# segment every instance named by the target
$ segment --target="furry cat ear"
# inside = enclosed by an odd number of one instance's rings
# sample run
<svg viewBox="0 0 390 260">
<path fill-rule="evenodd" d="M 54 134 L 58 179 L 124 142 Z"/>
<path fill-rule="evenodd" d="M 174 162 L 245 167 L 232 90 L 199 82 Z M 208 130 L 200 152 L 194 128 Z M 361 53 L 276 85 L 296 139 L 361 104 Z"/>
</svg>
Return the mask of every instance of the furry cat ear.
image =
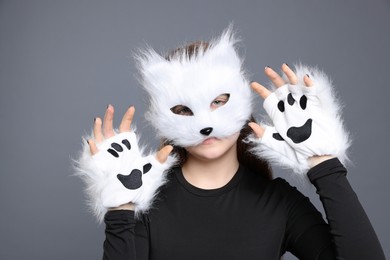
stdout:
<svg viewBox="0 0 390 260">
<path fill-rule="evenodd" d="M 135 58 L 137 65 L 141 77 L 145 82 L 145 79 L 149 79 L 153 81 L 157 76 L 164 75 L 168 72 L 169 65 L 169 61 L 168 61 L 154 50 L 150 46 L 147 49 L 141 50 L 136 54 Z M 148 84 L 144 87 L 153 87 Z"/>
<path fill-rule="evenodd" d="M 213 39 L 210 43 L 211 48 L 206 52 L 204 56 L 211 62 L 215 65 L 222 65 L 226 66 L 227 65 L 231 68 L 241 70 L 242 62 L 236 50 L 235 46 L 239 40 L 236 36 L 233 30 L 232 26 L 229 26 L 221 35 L 220 37 Z"/>
</svg>

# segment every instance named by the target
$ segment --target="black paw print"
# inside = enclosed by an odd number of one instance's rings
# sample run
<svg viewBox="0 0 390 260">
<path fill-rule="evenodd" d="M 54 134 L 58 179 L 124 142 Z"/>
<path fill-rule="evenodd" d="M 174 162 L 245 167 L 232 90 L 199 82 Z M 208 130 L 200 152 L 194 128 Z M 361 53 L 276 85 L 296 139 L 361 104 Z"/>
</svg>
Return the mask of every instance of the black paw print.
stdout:
<svg viewBox="0 0 390 260">
<path fill-rule="evenodd" d="M 125 187 L 128 189 L 133 190 L 137 189 L 141 187 L 143 183 L 142 182 L 142 174 L 146 174 L 152 167 L 153 166 L 149 163 L 145 164 L 143 167 L 142 173 L 139 169 L 133 169 L 129 175 L 126 175 L 118 174 L 117 177 L 119 180 L 123 185 Z"/>
<path fill-rule="evenodd" d="M 290 127 L 287 131 L 286 135 L 295 143 L 300 143 L 306 140 L 311 136 L 312 130 L 312 120 L 310 117 L 303 125 L 298 127 L 294 126 Z M 307 106 L 307 97 L 303 94 L 299 101 L 299 105 L 302 110 L 305 110 Z M 289 93 L 287 97 L 287 101 L 288 105 L 293 106 L 296 101 L 293 97 L 291 93 Z M 277 106 L 279 110 L 282 114 L 285 110 L 285 103 L 282 99 L 281 101 L 279 101 Z M 273 138 L 279 141 L 284 141 L 283 137 L 278 133 L 274 133 Z"/>
<path fill-rule="evenodd" d="M 118 158 L 119 156 L 118 152 L 123 152 L 123 148 L 120 144 L 116 143 L 112 143 L 111 146 L 113 148 L 110 148 L 106 151 L 108 152 L 115 157 Z M 129 141 L 127 139 L 123 139 L 125 140 L 122 140 L 122 144 L 124 144 L 129 151 L 131 149 L 131 145 Z"/>
<path fill-rule="evenodd" d="M 147 173 L 152 167 L 151 163 L 146 163 L 143 167 L 142 172 L 138 169 L 133 169 L 130 173 L 129 175 L 117 174 L 118 181 L 119 180 L 122 184 L 122 185 L 128 189 L 133 190 L 140 188 L 142 185 L 142 175 Z M 113 156 L 117 158 L 119 157 L 119 153 L 123 152 L 124 150 L 123 146 L 117 143 L 112 143 L 110 148 L 106 151 L 108 152 Z M 129 141 L 127 139 L 123 139 L 121 143 L 129 150 L 131 149 L 131 145 Z"/>
</svg>

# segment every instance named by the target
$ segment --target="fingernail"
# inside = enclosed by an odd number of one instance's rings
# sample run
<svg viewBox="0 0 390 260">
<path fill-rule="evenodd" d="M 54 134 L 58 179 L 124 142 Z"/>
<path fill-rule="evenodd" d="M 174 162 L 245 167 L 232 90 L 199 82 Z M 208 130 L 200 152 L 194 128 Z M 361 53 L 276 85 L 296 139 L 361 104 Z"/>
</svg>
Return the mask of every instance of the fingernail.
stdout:
<svg viewBox="0 0 390 260">
<path fill-rule="evenodd" d="M 309 78 L 311 77 L 307 74 L 305 75 Z"/>
<path fill-rule="evenodd" d="M 290 66 L 286 63 L 283 63 L 288 67 Z"/>
<path fill-rule="evenodd" d="M 94 119 L 94 124 L 96 121 L 96 116 Z"/>
<path fill-rule="evenodd" d="M 86 141 L 89 146 L 89 140 L 86 140 Z"/>
<path fill-rule="evenodd" d="M 264 70 L 265 68 L 265 70 L 271 67 L 269 66 L 265 66 Z"/>
</svg>

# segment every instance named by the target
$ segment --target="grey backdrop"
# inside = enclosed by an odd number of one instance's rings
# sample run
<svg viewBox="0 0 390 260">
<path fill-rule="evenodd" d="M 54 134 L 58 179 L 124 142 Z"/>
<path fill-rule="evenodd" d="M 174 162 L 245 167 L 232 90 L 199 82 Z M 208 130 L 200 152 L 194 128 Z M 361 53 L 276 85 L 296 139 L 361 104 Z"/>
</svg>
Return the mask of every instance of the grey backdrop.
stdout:
<svg viewBox="0 0 390 260">
<path fill-rule="evenodd" d="M 136 123 L 143 134 L 142 140 L 153 147 L 158 143 L 142 116 L 145 109 L 145 97 L 134 77 L 135 70 L 131 55 L 133 50 L 148 43 L 160 51 L 166 51 L 184 42 L 202 39 L 206 40 L 219 33 L 233 21 L 243 41 L 241 50 L 246 57 L 246 67 L 252 79 L 264 83 L 263 68 L 267 65 L 277 68 L 284 62 L 291 64 L 298 61 L 322 68 L 332 77 L 345 107 L 344 112 L 346 124 L 354 139 L 351 154 L 353 165 L 349 165 L 349 178 L 376 230 L 387 257 L 390 257 L 390 209 L 389 174 L 388 165 L 390 94 L 388 81 L 390 70 L 390 5 L 388 0 L 321 1 L 317 0 L 272 0 L 168 1 L 95 1 L 91 0 L 55 1 L 4 1 L 0 2 L 0 184 L 0 259 L 97 259 L 101 258 L 104 227 L 97 224 L 85 206 L 81 180 L 72 176 L 71 159 L 81 147 L 81 134 L 90 131 L 94 116 L 102 116 L 107 103 L 114 104 L 120 116 L 131 103 L 137 107 Z M 275 169 L 308 196 L 320 207 L 313 187 L 307 187 L 285 172 Z M 263 113 L 259 98 L 258 113 Z M 295 259 L 290 254 L 284 259 Z"/>
</svg>

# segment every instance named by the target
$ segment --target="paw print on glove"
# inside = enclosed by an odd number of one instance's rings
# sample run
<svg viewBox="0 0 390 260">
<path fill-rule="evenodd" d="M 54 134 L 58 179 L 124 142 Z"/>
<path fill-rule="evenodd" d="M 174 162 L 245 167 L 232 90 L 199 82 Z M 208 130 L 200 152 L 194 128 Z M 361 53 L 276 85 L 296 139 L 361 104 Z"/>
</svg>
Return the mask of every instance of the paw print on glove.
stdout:
<svg viewBox="0 0 390 260">
<path fill-rule="evenodd" d="M 290 126 L 286 132 L 286 136 L 291 139 L 292 142 L 296 143 L 300 143 L 307 140 L 311 136 L 312 132 L 312 124 L 313 120 L 309 117 L 302 126 Z M 300 109 L 305 110 L 307 106 L 307 98 L 304 94 L 299 98 L 299 102 L 296 101 L 293 96 L 292 93 L 288 93 L 286 100 L 288 105 L 288 110 L 291 107 L 296 106 L 296 109 Z M 286 109 L 285 100 L 280 100 L 277 105 L 278 110 L 282 113 L 284 113 Z M 278 133 L 274 133 L 273 138 L 279 141 L 284 141 L 283 137 Z"/>
<path fill-rule="evenodd" d="M 133 169 L 130 174 L 126 176 L 127 175 L 118 174 L 117 177 L 119 181 L 123 184 L 123 186 L 130 190 L 134 190 L 140 188 L 142 185 L 142 175 L 148 172 L 152 167 L 153 166 L 149 163 L 148 163 L 143 166 L 143 170 L 141 173 L 141 171 L 137 169 Z"/>
<path fill-rule="evenodd" d="M 313 68 L 302 66 L 297 66 L 295 74 L 286 64 L 282 68 L 289 80 L 283 79 L 271 69 L 266 68 L 266 73 L 276 88 L 273 93 L 258 83 L 252 85 L 257 93 L 265 99 L 263 105 L 273 124 L 264 124 L 260 127 L 254 125 L 258 139 L 249 139 L 258 145 L 253 149 L 254 153 L 260 157 L 269 159 L 273 163 L 290 168 L 299 173 L 304 173 L 309 169 L 308 158 L 315 156 L 327 155 L 336 156 L 341 160 L 347 159 L 346 152 L 350 142 L 347 133 L 344 128 L 341 118 L 340 106 L 337 101 L 331 82 L 325 74 Z"/>
<path fill-rule="evenodd" d="M 123 116 L 117 132 L 113 130 L 114 108 L 112 105 L 108 105 L 104 117 L 104 122 L 98 117 L 94 119 L 93 134 L 84 139 L 88 141 L 83 143 L 83 148 L 79 158 L 75 162 L 75 166 L 76 173 L 84 182 L 89 206 L 97 218 L 99 222 L 103 221 L 104 216 L 109 208 L 115 208 L 130 203 L 134 204 L 134 209 L 136 216 L 140 212 L 144 212 L 148 210 L 152 204 L 158 190 L 166 181 L 166 172 L 175 164 L 176 158 L 169 155 L 173 148 L 169 145 L 164 146 L 158 151 L 144 155 L 139 147 L 136 135 L 131 126 L 135 111 L 133 106 L 129 107 Z"/>
<path fill-rule="evenodd" d="M 288 146 L 281 150 L 288 153 L 296 153 L 295 157 L 299 161 L 315 155 L 334 154 L 335 151 L 331 149 L 332 139 L 332 134 L 334 123 L 332 123 L 332 117 L 322 103 L 321 98 L 317 93 L 318 89 L 316 86 L 307 87 L 299 84 L 295 85 L 286 84 L 278 89 L 265 99 L 263 106 L 273 122 L 274 126 L 266 126 L 265 135 L 263 139 L 264 144 L 273 147 Z M 273 139 L 266 139 L 270 137 Z M 290 152 L 289 149 L 294 150 Z"/>
<path fill-rule="evenodd" d="M 144 157 L 139 150 L 136 136 L 134 132 L 125 132 L 116 135 L 105 140 L 99 147 L 99 152 L 92 157 L 95 164 L 104 177 L 102 183 L 101 200 L 104 207 L 108 208 L 115 207 L 131 202 L 136 204 L 150 199 L 156 190 L 156 185 L 160 186 L 164 179 L 162 172 L 166 169 L 161 163 L 156 160 L 155 156 L 151 155 Z"/>
<path fill-rule="evenodd" d="M 142 185 L 142 175 L 147 173 L 152 168 L 152 164 L 151 163 L 147 163 L 142 167 L 142 171 L 138 169 L 132 169 L 129 175 L 117 174 L 118 181 L 119 180 L 123 185 L 123 186 L 130 190 L 134 190 L 140 188 Z M 115 143 L 111 143 L 111 148 L 107 149 L 108 154 L 109 153 L 116 158 L 119 158 L 120 154 L 121 153 L 127 149 L 128 151 L 131 150 L 131 144 L 128 139 L 124 139 L 120 142 L 122 143 L 124 147 L 123 148 L 121 144 Z"/>
</svg>

